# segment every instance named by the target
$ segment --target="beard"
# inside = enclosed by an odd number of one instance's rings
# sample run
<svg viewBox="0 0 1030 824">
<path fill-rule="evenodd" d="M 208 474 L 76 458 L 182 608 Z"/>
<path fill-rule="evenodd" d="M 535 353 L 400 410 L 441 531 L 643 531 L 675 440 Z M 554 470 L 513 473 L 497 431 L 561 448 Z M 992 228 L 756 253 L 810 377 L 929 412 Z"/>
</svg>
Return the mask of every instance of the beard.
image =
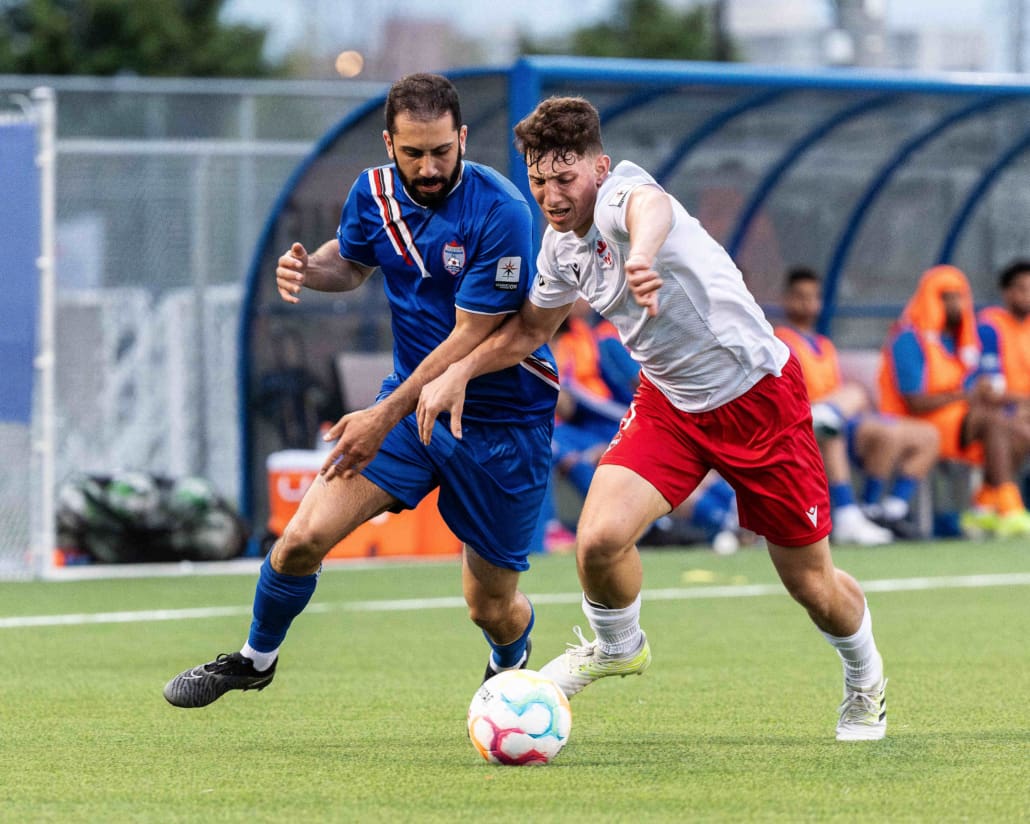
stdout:
<svg viewBox="0 0 1030 824">
<path fill-rule="evenodd" d="M 454 169 L 449 177 L 438 176 L 431 178 L 418 177 L 414 178 L 408 178 L 395 161 L 395 169 L 410 197 L 421 206 L 429 208 L 435 208 L 441 206 L 456 185 L 461 173 L 463 153 L 460 149 Z M 433 185 L 438 183 L 442 184 L 440 190 L 433 192 L 427 192 L 419 190 L 419 186 Z"/>
</svg>

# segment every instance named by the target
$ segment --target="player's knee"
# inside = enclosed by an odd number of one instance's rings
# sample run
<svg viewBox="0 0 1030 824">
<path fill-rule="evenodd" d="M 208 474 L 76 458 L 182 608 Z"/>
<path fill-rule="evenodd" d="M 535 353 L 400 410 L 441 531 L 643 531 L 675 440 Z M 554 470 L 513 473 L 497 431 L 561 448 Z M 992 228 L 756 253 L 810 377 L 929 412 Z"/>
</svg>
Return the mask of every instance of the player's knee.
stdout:
<svg viewBox="0 0 1030 824">
<path fill-rule="evenodd" d="M 585 525 L 581 522 L 577 530 L 577 550 L 580 564 L 585 569 L 606 566 L 633 546 L 632 536 L 616 526 L 609 524 L 601 524 Z"/>
<path fill-rule="evenodd" d="M 295 517 L 287 526 L 283 535 L 276 544 L 275 557 L 276 567 L 289 573 L 297 569 L 305 569 L 319 564 L 332 547 L 331 539 L 309 522 Z"/>
<path fill-rule="evenodd" d="M 784 578 L 783 582 L 789 594 L 813 616 L 829 615 L 833 598 L 832 587 L 826 577 L 819 572 L 807 570 L 801 573 Z"/>
<path fill-rule="evenodd" d="M 468 614 L 470 619 L 475 625 L 489 633 L 491 629 L 499 624 L 507 617 L 508 605 L 500 599 L 492 598 L 482 598 L 468 603 Z"/>
</svg>

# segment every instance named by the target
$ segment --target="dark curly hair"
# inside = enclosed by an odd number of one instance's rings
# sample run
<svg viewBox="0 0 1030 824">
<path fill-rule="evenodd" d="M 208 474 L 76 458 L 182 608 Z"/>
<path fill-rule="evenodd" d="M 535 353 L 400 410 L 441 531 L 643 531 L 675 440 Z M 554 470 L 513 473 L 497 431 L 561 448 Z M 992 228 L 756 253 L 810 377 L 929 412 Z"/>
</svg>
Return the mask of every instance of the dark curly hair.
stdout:
<svg viewBox="0 0 1030 824">
<path fill-rule="evenodd" d="M 580 97 L 552 97 L 543 101 L 528 115 L 515 126 L 515 146 L 529 166 L 534 166 L 540 159 L 553 152 L 556 160 L 569 162 L 579 157 L 603 152 L 599 114 L 592 104 Z"/>
<path fill-rule="evenodd" d="M 463 124 L 458 93 L 450 80 L 440 75 L 425 73 L 415 73 L 401 78 L 392 85 L 388 93 L 385 106 L 386 129 L 392 135 L 395 131 L 394 127 L 396 118 L 402 112 L 407 114 L 415 121 L 433 121 L 448 113 L 452 116 L 455 130 Z"/>
</svg>

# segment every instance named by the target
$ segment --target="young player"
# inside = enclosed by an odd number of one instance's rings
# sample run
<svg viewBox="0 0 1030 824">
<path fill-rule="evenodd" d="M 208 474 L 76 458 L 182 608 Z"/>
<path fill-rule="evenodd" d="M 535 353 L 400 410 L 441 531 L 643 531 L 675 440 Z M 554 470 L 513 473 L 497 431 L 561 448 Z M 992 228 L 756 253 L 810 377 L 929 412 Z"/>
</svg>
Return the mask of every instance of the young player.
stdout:
<svg viewBox="0 0 1030 824">
<path fill-rule="evenodd" d="M 165 698 L 177 707 L 204 707 L 229 690 L 263 689 L 274 677 L 279 648 L 293 619 L 304 609 L 314 591 L 322 559 L 335 544 L 362 523 L 382 512 L 415 507 L 433 488 L 440 487 L 440 514 L 464 544 L 462 584 L 471 619 L 481 628 L 492 649 L 485 675 L 527 664 L 534 609 L 518 588 L 547 480 L 557 386 L 555 365 L 546 347 L 536 348 L 505 369 L 469 384 L 467 432 L 459 443 L 442 426 L 431 448 L 422 446 L 413 413 L 421 386 L 471 350 L 522 304 L 531 272 L 531 209 L 514 186 L 492 169 L 463 160 L 466 137 L 456 90 L 445 77 L 421 74 L 398 80 L 387 95 L 384 141 L 392 164 L 366 170 L 355 182 L 343 208 L 337 237 L 310 254 L 297 242 L 279 260 L 275 278 L 282 300 L 296 304 L 303 288 L 340 292 L 360 287 L 378 266 L 382 270 L 392 313 L 395 373 L 385 379 L 377 404 L 342 417 L 325 439 L 338 439 L 321 472 L 262 566 L 256 590 L 250 634 L 242 649 L 181 673 L 165 686 Z"/>
<path fill-rule="evenodd" d="M 845 687 L 836 733 L 839 740 L 882 739 L 886 728 L 885 679 L 862 590 L 853 578 L 833 566 L 827 537 L 831 530 L 827 485 L 800 368 L 770 327 L 728 255 L 643 169 L 625 161 L 613 169 L 603 150 L 597 110 L 582 98 L 553 98 L 543 102 L 515 128 L 516 140 L 528 166 L 530 188 L 548 223 L 529 300 L 519 312 L 478 348 L 423 389 L 417 415 L 424 442 L 437 435 L 436 416 L 448 412 L 454 437 L 461 436 L 465 386 L 474 377 L 506 366 L 551 336 L 579 294 L 613 324 L 641 367 L 641 385 L 595 475 L 579 521 L 577 563 L 584 594 L 583 609 L 597 639 L 572 647 L 542 668 L 571 696 L 600 677 L 643 672 L 651 660 L 650 646 L 639 624 L 642 565 L 635 543 L 646 528 L 685 499 L 710 469 L 716 469 L 736 490 L 741 525 L 765 536 L 772 560 L 787 590 L 805 609 L 843 660 Z"/>
</svg>

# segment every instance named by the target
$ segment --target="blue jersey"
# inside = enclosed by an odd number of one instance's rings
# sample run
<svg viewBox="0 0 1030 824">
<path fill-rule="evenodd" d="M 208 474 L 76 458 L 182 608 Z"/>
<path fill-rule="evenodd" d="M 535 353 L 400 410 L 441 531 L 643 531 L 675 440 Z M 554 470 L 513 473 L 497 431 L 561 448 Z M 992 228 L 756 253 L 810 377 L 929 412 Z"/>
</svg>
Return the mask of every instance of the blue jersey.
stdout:
<svg viewBox="0 0 1030 824">
<path fill-rule="evenodd" d="M 899 390 L 902 395 L 925 393 L 927 384 L 926 365 L 926 357 L 921 344 L 916 334 L 910 330 L 905 330 L 898 335 L 892 344 L 892 357 Z M 941 345 L 950 353 L 954 355 L 957 351 L 955 337 L 943 332 L 940 336 Z M 969 375 L 964 382 L 968 389 L 974 381 L 975 375 Z"/>
<path fill-rule="evenodd" d="M 532 219 L 528 204 L 513 184 L 491 168 L 465 161 L 459 182 L 441 205 L 430 209 L 411 200 L 392 164 L 365 170 L 355 182 L 344 205 L 337 235 L 341 257 L 382 270 L 391 313 L 397 383 L 404 380 L 454 329 L 456 307 L 471 313 L 494 315 L 518 312 L 532 281 Z M 546 345 L 516 366 L 474 379 L 467 388 L 463 417 L 487 423 L 534 424 L 553 416 L 558 387 L 556 366 Z"/>
<path fill-rule="evenodd" d="M 997 375 L 1004 376 L 1001 352 L 1002 348 L 997 329 L 992 323 L 980 323 L 977 328 L 981 346 L 981 355 L 977 374 L 992 377 Z"/>
</svg>

